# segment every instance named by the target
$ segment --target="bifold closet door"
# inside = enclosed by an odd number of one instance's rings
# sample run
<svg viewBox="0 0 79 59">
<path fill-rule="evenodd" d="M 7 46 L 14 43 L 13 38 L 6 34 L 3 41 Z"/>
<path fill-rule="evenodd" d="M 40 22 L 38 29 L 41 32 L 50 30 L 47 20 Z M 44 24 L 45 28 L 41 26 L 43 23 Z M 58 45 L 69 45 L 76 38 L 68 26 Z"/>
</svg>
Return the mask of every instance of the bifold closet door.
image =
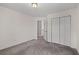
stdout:
<svg viewBox="0 0 79 59">
<path fill-rule="evenodd" d="M 51 39 L 51 42 L 62 44 L 70 46 L 71 44 L 71 16 L 63 16 L 65 17 L 61 17 L 51 18 L 51 26 L 50 24 L 51 28 L 51 37 L 50 35 Z"/>
<path fill-rule="evenodd" d="M 59 43 L 59 18 L 58 17 L 56 18 L 52 18 L 51 21 L 51 41 L 57 43 Z"/>
<path fill-rule="evenodd" d="M 59 32 L 60 34 L 59 39 L 61 44 L 68 45 L 70 46 L 71 44 L 71 17 L 70 16 L 66 16 L 64 17 L 60 17 L 59 25 L 60 23 L 59 28 Z"/>
</svg>

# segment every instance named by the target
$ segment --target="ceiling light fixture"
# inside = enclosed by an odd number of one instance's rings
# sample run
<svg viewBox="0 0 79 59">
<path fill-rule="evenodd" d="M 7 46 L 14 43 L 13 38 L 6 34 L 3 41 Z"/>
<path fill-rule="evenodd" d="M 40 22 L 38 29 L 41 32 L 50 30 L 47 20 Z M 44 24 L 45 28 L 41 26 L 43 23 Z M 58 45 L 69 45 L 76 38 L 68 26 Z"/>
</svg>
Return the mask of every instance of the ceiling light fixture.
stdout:
<svg viewBox="0 0 79 59">
<path fill-rule="evenodd" d="M 32 7 L 35 8 L 37 8 L 38 4 L 36 3 L 32 3 Z"/>
</svg>

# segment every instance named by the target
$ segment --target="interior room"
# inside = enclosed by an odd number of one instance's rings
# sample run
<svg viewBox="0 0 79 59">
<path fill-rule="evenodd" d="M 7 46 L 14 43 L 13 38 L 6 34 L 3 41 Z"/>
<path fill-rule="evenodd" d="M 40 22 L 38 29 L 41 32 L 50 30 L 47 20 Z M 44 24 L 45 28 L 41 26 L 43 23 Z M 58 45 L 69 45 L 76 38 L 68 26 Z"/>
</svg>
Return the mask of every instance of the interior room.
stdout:
<svg viewBox="0 0 79 59">
<path fill-rule="evenodd" d="M 0 55 L 78 55 L 79 49 L 79 3 L 0 3 Z"/>
</svg>

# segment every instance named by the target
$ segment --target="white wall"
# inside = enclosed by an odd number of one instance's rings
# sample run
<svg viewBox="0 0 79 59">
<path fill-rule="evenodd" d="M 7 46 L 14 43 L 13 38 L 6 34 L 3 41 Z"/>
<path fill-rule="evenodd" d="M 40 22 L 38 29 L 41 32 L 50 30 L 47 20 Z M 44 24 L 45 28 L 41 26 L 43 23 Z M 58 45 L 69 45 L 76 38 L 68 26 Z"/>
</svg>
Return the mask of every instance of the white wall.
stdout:
<svg viewBox="0 0 79 59">
<path fill-rule="evenodd" d="M 77 15 L 74 15 L 77 17 L 73 20 L 77 20 L 75 22 L 75 28 L 76 26 L 75 30 L 76 28 L 76 32 L 77 42 L 77 48 L 79 52 L 79 7 L 78 5 L 77 11 Z"/>
<path fill-rule="evenodd" d="M 2 49 L 15 45 L 26 41 L 31 40 L 36 38 L 36 24 L 33 17 L 20 13 L 9 9 L 8 8 L 0 7 L 0 49 Z"/>
</svg>

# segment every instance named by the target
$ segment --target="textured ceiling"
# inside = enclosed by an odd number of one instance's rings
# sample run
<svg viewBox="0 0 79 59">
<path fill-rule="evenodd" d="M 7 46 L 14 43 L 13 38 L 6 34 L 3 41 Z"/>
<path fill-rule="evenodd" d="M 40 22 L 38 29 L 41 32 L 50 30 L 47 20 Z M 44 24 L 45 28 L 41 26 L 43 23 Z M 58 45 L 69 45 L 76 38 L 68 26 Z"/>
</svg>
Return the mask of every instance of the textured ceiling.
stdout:
<svg viewBox="0 0 79 59">
<path fill-rule="evenodd" d="M 51 13 L 59 12 L 62 11 L 73 8 L 77 7 L 78 4 L 76 3 L 38 3 L 38 7 L 36 8 L 32 8 L 32 7 L 31 3 L 0 3 L 0 7 L 1 6 L 12 9 L 19 12 L 32 16 L 36 17 L 39 16 L 45 16 Z"/>
</svg>

